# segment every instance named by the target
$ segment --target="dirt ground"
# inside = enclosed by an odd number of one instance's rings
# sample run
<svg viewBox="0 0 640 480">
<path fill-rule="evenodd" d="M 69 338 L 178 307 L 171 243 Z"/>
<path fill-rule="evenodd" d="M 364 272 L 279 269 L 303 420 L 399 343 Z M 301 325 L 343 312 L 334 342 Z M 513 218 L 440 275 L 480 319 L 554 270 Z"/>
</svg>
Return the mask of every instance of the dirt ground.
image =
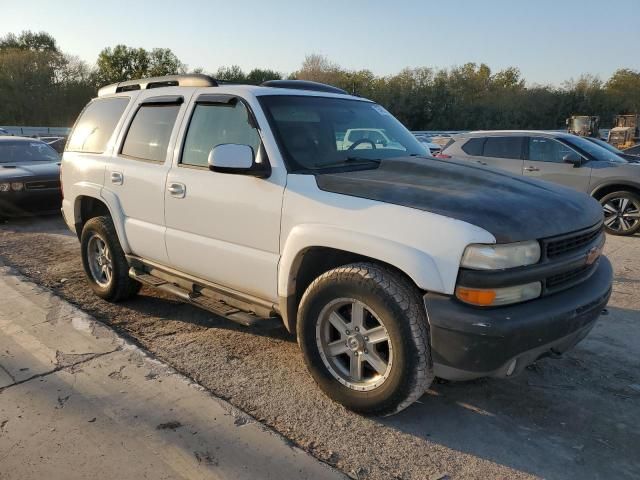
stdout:
<svg viewBox="0 0 640 480">
<path fill-rule="evenodd" d="M 398 415 L 388 418 L 367 418 L 352 413 L 327 399 L 318 389 L 306 371 L 296 342 L 284 329 L 248 330 L 145 287 L 138 298 L 115 306 L 95 297 L 86 285 L 80 262 L 78 241 L 57 217 L 13 221 L 0 225 L 0 260 L 106 323 L 214 393 L 280 433 L 315 456 L 357 479 L 419 479 L 500 478 L 625 479 L 640 478 L 640 259 L 640 238 L 608 237 L 606 252 L 615 267 L 614 292 L 608 310 L 587 338 L 561 359 L 543 359 L 515 379 L 435 384 L 418 402 Z"/>
</svg>

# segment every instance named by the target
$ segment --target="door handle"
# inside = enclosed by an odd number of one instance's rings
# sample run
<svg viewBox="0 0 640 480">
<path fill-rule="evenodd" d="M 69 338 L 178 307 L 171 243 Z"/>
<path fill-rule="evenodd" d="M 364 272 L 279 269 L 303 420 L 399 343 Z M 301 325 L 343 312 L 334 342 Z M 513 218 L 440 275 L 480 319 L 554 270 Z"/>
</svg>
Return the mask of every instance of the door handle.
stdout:
<svg viewBox="0 0 640 480">
<path fill-rule="evenodd" d="M 524 167 L 524 170 L 528 172 L 536 172 L 540 170 L 539 168 L 531 166 L 526 166 L 528 167 Z"/>
<path fill-rule="evenodd" d="M 173 197 L 180 198 L 184 198 L 186 193 L 186 187 L 184 184 L 180 183 L 170 183 L 168 187 L 168 191 Z"/>
<path fill-rule="evenodd" d="M 111 183 L 117 185 L 122 185 L 123 183 L 123 176 L 122 172 L 113 171 L 112 173 L 111 171 Z"/>
</svg>

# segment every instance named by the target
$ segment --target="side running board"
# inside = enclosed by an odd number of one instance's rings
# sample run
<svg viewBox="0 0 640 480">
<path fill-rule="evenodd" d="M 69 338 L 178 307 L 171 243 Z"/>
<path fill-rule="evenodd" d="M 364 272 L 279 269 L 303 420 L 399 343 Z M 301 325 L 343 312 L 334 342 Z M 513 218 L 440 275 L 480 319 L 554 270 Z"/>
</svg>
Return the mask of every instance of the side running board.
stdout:
<svg viewBox="0 0 640 480">
<path fill-rule="evenodd" d="M 190 291 L 164 279 L 136 269 L 132 266 L 129 271 L 129 276 L 133 279 L 145 285 L 165 291 L 189 303 L 220 316 L 247 327 L 274 328 L 282 326 L 282 320 L 277 317 L 261 317 L 256 315 L 252 312 L 244 311 L 226 303 L 222 299 L 212 298 L 201 293 Z"/>
</svg>

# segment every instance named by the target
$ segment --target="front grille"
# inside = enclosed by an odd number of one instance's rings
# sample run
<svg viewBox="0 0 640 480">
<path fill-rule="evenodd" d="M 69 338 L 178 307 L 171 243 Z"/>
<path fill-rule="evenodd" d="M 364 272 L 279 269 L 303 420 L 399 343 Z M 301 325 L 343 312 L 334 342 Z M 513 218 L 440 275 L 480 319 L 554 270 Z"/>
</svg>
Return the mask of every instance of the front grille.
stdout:
<svg viewBox="0 0 640 480">
<path fill-rule="evenodd" d="M 548 277 L 545 283 L 547 291 L 554 291 L 561 288 L 563 289 L 580 282 L 585 279 L 591 272 L 591 270 L 595 267 L 595 263 L 591 265 L 585 265 L 575 269 Z"/>
<path fill-rule="evenodd" d="M 29 182 L 25 183 L 25 190 L 38 190 L 49 189 L 60 188 L 60 181 L 56 180 L 50 181 L 39 181 Z"/>
<path fill-rule="evenodd" d="M 604 225 L 600 224 L 585 230 L 572 234 L 566 235 L 559 237 L 549 239 L 544 241 L 546 258 L 551 259 L 579 251 L 594 241 L 603 231 Z"/>
</svg>

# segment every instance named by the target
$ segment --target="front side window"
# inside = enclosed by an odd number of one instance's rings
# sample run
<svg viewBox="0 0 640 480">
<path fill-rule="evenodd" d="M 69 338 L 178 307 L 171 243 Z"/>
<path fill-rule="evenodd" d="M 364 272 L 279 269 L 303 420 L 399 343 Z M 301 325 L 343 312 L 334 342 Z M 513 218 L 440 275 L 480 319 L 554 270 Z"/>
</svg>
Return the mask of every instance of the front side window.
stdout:
<svg viewBox="0 0 640 480">
<path fill-rule="evenodd" d="M 110 138 L 119 120 L 126 108 L 129 102 L 129 97 L 114 97 L 94 100 L 85 107 L 74 127 L 66 146 L 66 151 L 72 151 L 90 153 L 103 153 Z"/>
<path fill-rule="evenodd" d="M 529 160 L 546 162 L 563 163 L 563 158 L 573 151 L 567 146 L 553 139 L 540 137 L 533 137 L 529 139 Z"/>
<path fill-rule="evenodd" d="M 48 145 L 40 141 L 9 140 L 0 141 L 0 164 L 12 164 L 32 162 L 58 162 L 59 158 L 58 153 Z"/>
<path fill-rule="evenodd" d="M 136 113 L 127 133 L 121 152 L 122 155 L 144 160 L 164 163 L 170 138 L 180 107 L 176 104 L 143 104 Z"/>
<path fill-rule="evenodd" d="M 425 147 L 398 121 L 382 107 L 374 103 L 348 99 L 315 96 L 270 95 L 258 97 L 260 102 L 279 143 L 289 170 L 300 173 L 304 173 L 350 165 L 376 166 L 381 159 L 391 159 L 412 156 L 426 156 Z"/>
<path fill-rule="evenodd" d="M 222 144 L 237 144 L 251 146 L 254 152 L 254 158 L 257 153 L 261 144 L 261 140 L 258 132 L 251 122 L 248 110 L 242 102 L 236 100 L 229 103 L 211 104 L 196 104 L 185 140 L 181 164 L 196 166 L 207 166 L 209 153 L 215 147 Z"/>
<path fill-rule="evenodd" d="M 510 137 L 487 137 L 484 147 L 483 156 L 488 157 L 515 159 L 521 159 L 522 151 L 522 137 L 508 136 Z"/>
</svg>

